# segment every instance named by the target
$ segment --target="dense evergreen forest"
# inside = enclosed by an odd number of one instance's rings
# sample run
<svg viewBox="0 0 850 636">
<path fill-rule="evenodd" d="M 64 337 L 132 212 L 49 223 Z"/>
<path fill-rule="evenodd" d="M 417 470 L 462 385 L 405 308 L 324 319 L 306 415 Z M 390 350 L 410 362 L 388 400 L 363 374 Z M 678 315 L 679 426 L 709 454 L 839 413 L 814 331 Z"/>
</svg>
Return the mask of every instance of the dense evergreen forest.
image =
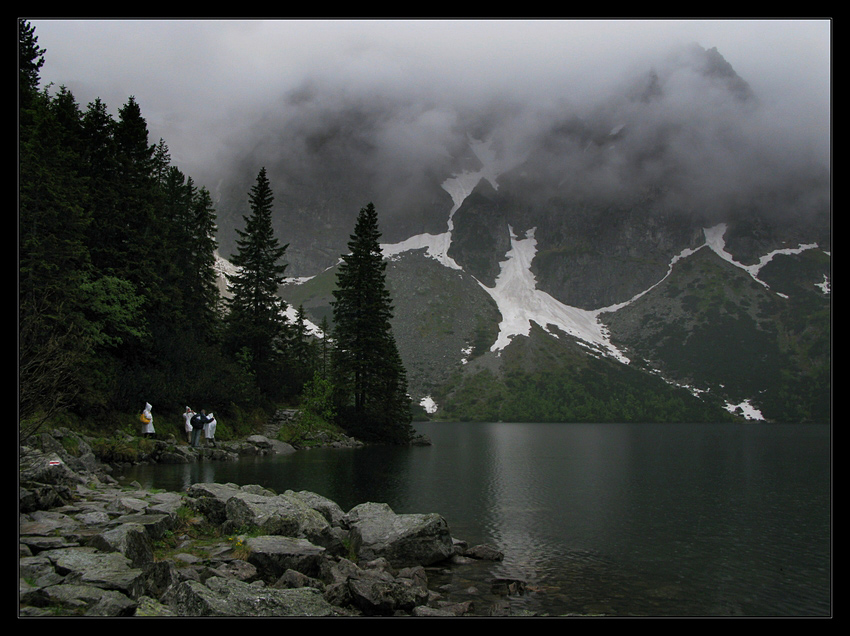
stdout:
<svg viewBox="0 0 850 636">
<path fill-rule="evenodd" d="M 273 187 L 260 167 L 255 185 L 246 195 L 244 223 L 232 261 L 239 270 L 229 279 L 226 299 L 219 292 L 215 268 L 216 214 L 210 192 L 172 164 L 164 139 L 152 144 L 140 104 L 131 95 L 114 118 L 100 98 L 82 108 L 66 87 L 41 87 L 39 74 L 45 58 L 32 25 L 19 21 L 19 420 L 22 439 L 47 422 L 75 422 L 108 430 L 132 419 L 148 401 L 156 414 L 181 414 L 186 405 L 215 411 L 229 421 L 246 425 L 264 420 L 278 405 L 306 403 L 316 419 L 335 419 L 344 429 L 356 419 L 357 429 L 376 439 L 405 440 L 410 430 L 405 378 L 388 324 L 391 308 L 379 259 L 366 258 L 355 277 L 340 278 L 340 311 L 333 326 L 341 335 L 317 340 L 307 334 L 302 310 L 294 322 L 286 321 L 278 289 L 285 277 L 285 247 L 271 231 Z M 365 346 L 383 353 L 380 359 L 370 358 L 368 375 L 344 362 Z M 371 285 L 372 307 L 355 307 L 343 298 L 361 295 L 344 291 L 354 285 Z M 369 205 L 368 236 L 361 252 L 368 255 L 377 236 L 377 218 Z M 371 412 L 363 407 L 381 400 L 393 404 L 392 411 Z M 363 320 L 364 313 L 380 316 L 379 321 Z M 347 353 L 330 355 L 328 348 Z"/>
</svg>

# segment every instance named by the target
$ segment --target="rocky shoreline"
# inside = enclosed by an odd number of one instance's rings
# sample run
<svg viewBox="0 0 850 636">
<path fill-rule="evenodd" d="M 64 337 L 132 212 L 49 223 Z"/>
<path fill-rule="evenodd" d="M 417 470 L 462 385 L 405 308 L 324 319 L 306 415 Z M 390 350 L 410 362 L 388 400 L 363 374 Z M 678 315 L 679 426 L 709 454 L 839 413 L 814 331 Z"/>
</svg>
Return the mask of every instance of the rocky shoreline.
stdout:
<svg viewBox="0 0 850 636">
<path fill-rule="evenodd" d="M 21 447 L 19 494 L 19 616 L 128 616 L 193 617 L 302 616 L 458 616 L 527 615 L 510 601 L 526 592 L 522 580 L 491 580 L 489 592 L 501 600 L 478 607 L 475 601 L 453 599 L 450 590 L 428 585 L 443 572 L 503 558 L 496 546 L 469 546 L 452 536 L 446 521 L 438 513 L 397 514 L 384 503 L 365 502 L 345 512 L 334 502 L 314 493 L 289 491 L 279 494 L 257 485 L 198 483 L 179 493 L 146 490 L 136 483 L 124 488 L 110 475 L 110 466 L 98 460 L 84 439 L 66 430 L 43 433 L 29 445 Z M 157 461 L 195 461 L 202 452 L 205 460 L 234 460 L 240 455 L 296 451 L 260 435 L 242 441 L 199 450 L 168 443 L 154 444 Z"/>
</svg>

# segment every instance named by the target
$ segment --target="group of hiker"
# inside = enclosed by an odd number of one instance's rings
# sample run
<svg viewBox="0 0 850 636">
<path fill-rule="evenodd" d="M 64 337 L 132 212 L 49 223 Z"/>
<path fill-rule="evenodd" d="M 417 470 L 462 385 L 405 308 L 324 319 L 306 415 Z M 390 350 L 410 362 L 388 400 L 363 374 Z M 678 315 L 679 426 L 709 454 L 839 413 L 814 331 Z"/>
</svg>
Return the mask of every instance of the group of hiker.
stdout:
<svg viewBox="0 0 850 636">
<path fill-rule="evenodd" d="M 187 441 L 191 446 L 196 448 L 200 446 L 202 433 L 207 443 L 205 444 L 215 446 L 215 433 L 217 422 L 212 412 L 208 414 L 203 409 L 197 414 L 188 405 L 183 415 L 185 423 L 185 429 L 187 436 Z M 142 424 L 142 434 L 147 437 L 153 437 L 155 433 L 153 421 L 152 407 L 151 403 L 146 403 L 140 417 Z"/>
<path fill-rule="evenodd" d="M 215 430 L 217 422 L 212 412 L 208 416 L 206 411 L 202 409 L 200 413 L 195 413 L 188 405 L 183 415 L 185 422 L 185 428 L 187 435 L 187 440 L 192 447 L 199 447 L 202 431 L 207 444 L 215 447 Z"/>
</svg>

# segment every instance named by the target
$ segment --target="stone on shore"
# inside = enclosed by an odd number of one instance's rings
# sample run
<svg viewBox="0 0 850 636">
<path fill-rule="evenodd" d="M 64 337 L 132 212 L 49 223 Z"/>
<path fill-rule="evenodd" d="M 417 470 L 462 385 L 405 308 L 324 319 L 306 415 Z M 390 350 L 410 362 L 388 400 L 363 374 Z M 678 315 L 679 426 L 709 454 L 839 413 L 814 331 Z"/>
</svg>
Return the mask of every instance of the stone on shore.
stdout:
<svg viewBox="0 0 850 636">
<path fill-rule="evenodd" d="M 437 513 L 423 514 L 395 514 L 387 504 L 369 502 L 354 507 L 348 514 L 350 527 L 352 548 L 361 559 L 370 560 L 383 557 L 397 567 L 416 565 L 429 565 L 450 558 L 454 552 L 452 539 L 445 519 Z"/>
<path fill-rule="evenodd" d="M 452 567 L 452 557 L 465 551 L 465 544 L 452 538 L 446 520 L 438 514 L 397 514 L 385 503 L 364 503 L 345 513 L 336 503 L 313 492 L 288 490 L 281 495 L 259 485 L 198 483 L 181 493 L 151 492 L 134 483 L 123 489 L 105 467 L 93 468 L 89 458 L 72 463 L 55 440 L 42 444 L 47 449 L 22 447 L 19 520 L 19 616 L 380 616 L 385 615 L 430 616 L 473 614 L 473 604 L 451 602 L 429 588 L 426 567 L 439 564 L 440 571 Z M 490 545 L 466 550 L 477 559 L 499 559 L 501 553 Z M 499 595 L 525 592 L 522 582 L 511 582 L 495 589 Z"/>
</svg>

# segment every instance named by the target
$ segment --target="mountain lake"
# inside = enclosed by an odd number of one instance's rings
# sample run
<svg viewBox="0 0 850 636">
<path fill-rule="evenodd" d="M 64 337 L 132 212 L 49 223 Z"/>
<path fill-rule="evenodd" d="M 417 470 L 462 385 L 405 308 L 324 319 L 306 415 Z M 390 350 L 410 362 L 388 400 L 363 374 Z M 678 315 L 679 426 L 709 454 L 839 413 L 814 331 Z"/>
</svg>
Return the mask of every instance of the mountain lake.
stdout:
<svg viewBox="0 0 850 636">
<path fill-rule="evenodd" d="M 511 599 L 511 606 L 550 616 L 608 616 L 815 617 L 831 615 L 831 427 L 827 425 L 741 424 L 600 424 L 428 423 L 414 425 L 434 442 L 430 447 L 367 447 L 359 449 L 300 451 L 290 455 L 222 462 L 134 467 L 118 477 L 122 481 L 137 480 L 145 487 L 179 491 L 196 482 L 259 484 L 275 491 L 308 490 L 336 501 L 344 510 L 368 501 L 388 503 L 396 513 L 439 513 L 448 521 L 452 536 L 472 544 L 492 543 L 504 553 L 504 561 L 452 566 L 448 571 L 429 573 L 429 588 L 443 590 L 450 600 L 476 600 L 476 608 L 498 603 L 487 582 L 494 578 L 522 579 L 527 585 L 526 594 Z"/>
</svg>

